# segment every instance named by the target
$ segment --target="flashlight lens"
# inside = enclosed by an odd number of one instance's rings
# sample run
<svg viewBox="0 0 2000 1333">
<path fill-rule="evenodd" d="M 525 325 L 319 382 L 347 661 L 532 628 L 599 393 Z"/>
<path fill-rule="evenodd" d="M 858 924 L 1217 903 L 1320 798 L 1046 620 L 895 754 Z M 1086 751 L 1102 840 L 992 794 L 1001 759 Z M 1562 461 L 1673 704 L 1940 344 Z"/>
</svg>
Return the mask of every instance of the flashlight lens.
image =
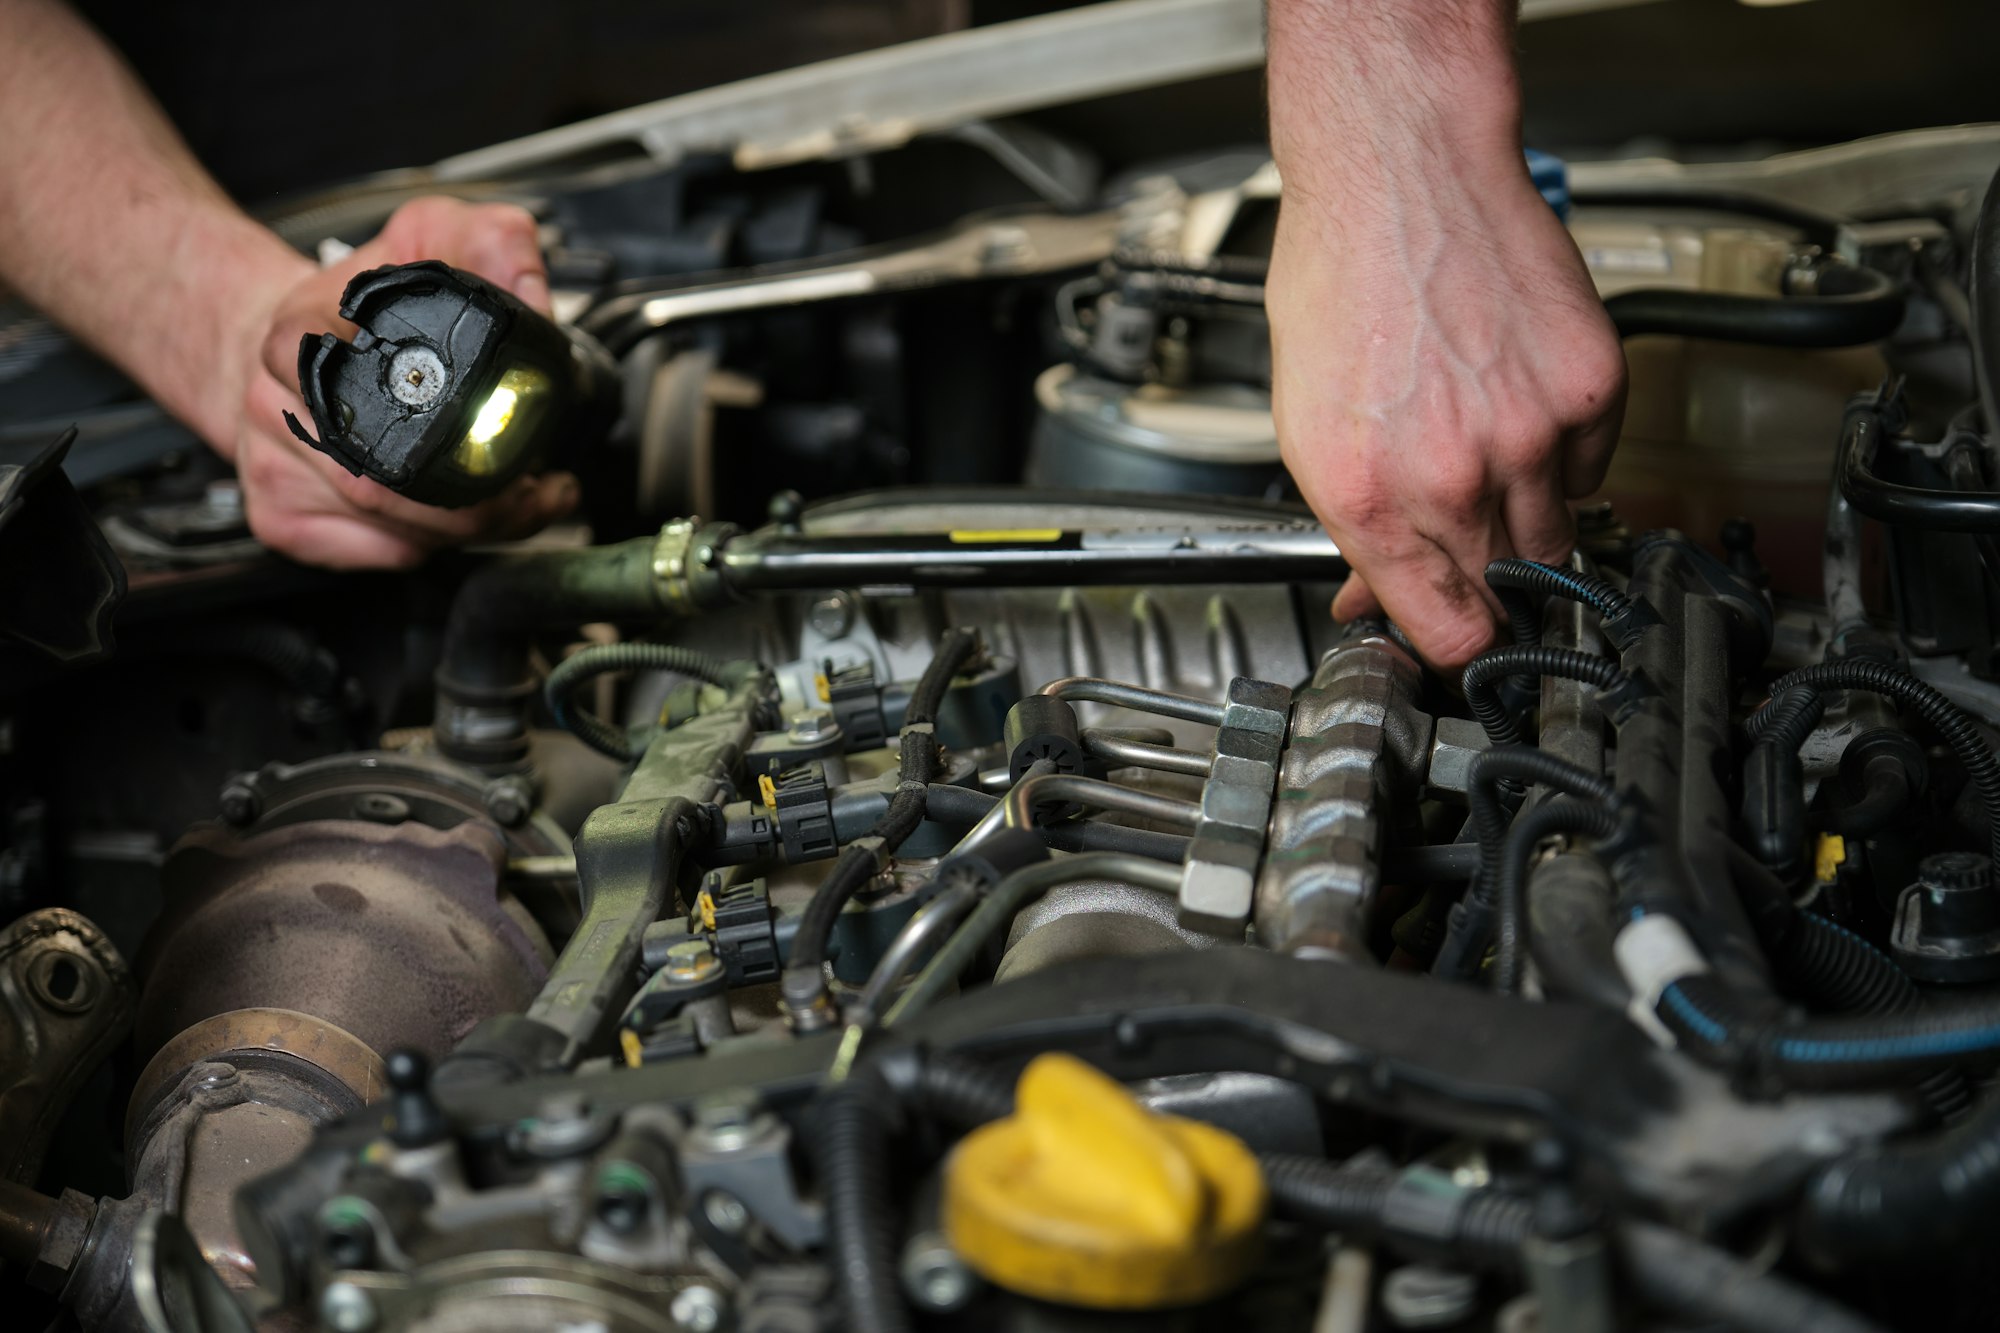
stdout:
<svg viewBox="0 0 2000 1333">
<path fill-rule="evenodd" d="M 478 409 L 452 458 L 460 470 L 471 476 L 490 476 L 505 470 L 533 435 L 533 426 L 551 386 L 548 376 L 533 367 L 515 366 L 505 370 L 492 391 Z"/>
</svg>

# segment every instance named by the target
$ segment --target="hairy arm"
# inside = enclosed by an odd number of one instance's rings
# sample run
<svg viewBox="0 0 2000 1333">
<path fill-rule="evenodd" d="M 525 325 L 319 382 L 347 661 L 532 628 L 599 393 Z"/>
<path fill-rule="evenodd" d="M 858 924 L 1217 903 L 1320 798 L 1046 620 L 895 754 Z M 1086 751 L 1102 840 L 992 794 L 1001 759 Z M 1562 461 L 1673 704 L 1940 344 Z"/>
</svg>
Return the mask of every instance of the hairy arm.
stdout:
<svg viewBox="0 0 2000 1333">
<path fill-rule="evenodd" d="M 322 271 L 236 207 L 201 167 L 137 79 L 89 26 L 55 0 L 0 0 L 0 280 L 113 362 L 240 469 L 251 527 L 267 545 L 310 562 L 339 565 L 408 565 L 442 543 L 531 531 L 575 503 L 573 479 L 528 479 L 489 505 L 452 512 L 412 504 L 303 447 L 284 428 L 281 412 L 303 413 L 293 377 L 299 335 L 338 327 L 338 295 L 353 272 L 384 263 L 437 257 L 478 271 L 546 310 L 547 288 L 532 219 L 517 209 L 432 199 L 413 202 L 337 270 Z"/>
<path fill-rule="evenodd" d="M 1275 409 L 1282 448 L 1295 480 L 1357 570 L 1333 608 L 1343 618 L 1385 608 L 1436 665 L 1457 666 L 1492 642 L 1498 608 L 1480 577 L 1488 561 L 1505 555 L 1560 560 L 1574 540 L 1566 499 L 1588 494 L 1602 479 L 1622 411 L 1625 367 L 1617 340 L 1568 234 L 1529 182 L 1519 143 L 1520 95 L 1512 60 L 1512 0 L 1269 0 L 1270 132 L 1285 191 L 1267 296 L 1273 332 Z"/>
</svg>

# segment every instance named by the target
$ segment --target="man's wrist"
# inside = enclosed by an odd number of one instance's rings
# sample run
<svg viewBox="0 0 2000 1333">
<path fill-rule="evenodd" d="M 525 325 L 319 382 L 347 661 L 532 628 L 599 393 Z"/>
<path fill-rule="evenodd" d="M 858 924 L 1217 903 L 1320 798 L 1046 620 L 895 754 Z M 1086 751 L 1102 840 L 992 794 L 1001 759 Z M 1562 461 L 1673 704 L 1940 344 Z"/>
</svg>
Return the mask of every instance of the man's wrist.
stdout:
<svg viewBox="0 0 2000 1333">
<path fill-rule="evenodd" d="M 181 219 L 174 242 L 175 278 L 157 297 L 173 309 L 155 311 L 160 323 L 175 322 L 182 332 L 177 348 L 161 348 L 157 355 L 132 350 L 126 358 L 138 379 L 159 400 L 227 457 L 233 457 L 236 435 L 251 377 L 261 372 L 263 344 L 279 301 L 316 269 L 313 263 L 245 214 L 228 204 L 191 211 Z"/>
<path fill-rule="evenodd" d="M 1519 141 L 1520 91 L 1512 54 L 1514 0 L 1271 0 L 1269 14 L 1271 136 L 1274 156 L 1290 196 L 1327 196 L 1350 208 L 1406 176 L 1444 173 L 1477 189 L 1522 176 Z"/>
</svg>

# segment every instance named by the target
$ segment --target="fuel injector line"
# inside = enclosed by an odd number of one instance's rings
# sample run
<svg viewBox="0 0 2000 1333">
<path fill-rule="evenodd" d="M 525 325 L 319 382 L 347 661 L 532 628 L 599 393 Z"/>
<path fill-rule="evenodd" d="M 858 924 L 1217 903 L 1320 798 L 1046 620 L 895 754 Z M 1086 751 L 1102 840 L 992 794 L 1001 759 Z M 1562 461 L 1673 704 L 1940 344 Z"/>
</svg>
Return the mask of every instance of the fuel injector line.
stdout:
<svg viewBox="0 0 2000 1333">
<path fill-rule="evenodd" d="M 1094 879 L 1116 880 L 1169 895 L 1178 894 L 1181 866 L 1123 854 L 1089 853 L 1057 860 L 1038 863 L 1014 871 L 995 886 L 924 967 L 883 1018 L 883 1027 L 892 1028 L 908 1022 L 946 992 L 978 955 L 988 940 L 1005 930 L 1022 908 L 1056 885 Z"/>
<path fill-rule="evenodd" d="M 1210 726 L 1221 726 L 1225 709 L 1221 703 L 1096 677 L 1065 677 L 1046 683 L 1038 693 L 1074 703 L 1094 702 Z"/>
</svg>

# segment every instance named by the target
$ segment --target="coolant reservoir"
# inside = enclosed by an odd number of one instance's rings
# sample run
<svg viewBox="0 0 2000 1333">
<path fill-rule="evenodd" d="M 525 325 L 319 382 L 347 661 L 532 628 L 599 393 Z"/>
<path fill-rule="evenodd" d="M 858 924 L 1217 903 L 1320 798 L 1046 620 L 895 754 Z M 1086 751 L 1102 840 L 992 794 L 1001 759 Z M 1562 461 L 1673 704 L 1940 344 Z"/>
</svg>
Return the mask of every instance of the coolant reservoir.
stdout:
<svg viewBox="0 0 2000 1333">
<path fill-rule="evenodd" d="M 1625 341 L 1631 389 L 1618 450 L 1598 499 L 1609 500 L 1634 531 L 1671 525 L 1712 546 L 1726 518 L 1754 517 L 1760 557 L 1771 571 L 1775 591 L 1816 598 L 1821 590 L 1820 552 L 1836 437 L 1846 399 L 1881 382 L 1886 368 L 1876 348 L 1813 350 L 1757 347 L 1651 334 Z M 1570 227 L 1602 296 L 1640 287 L 1674 287 L 1776 296 L 1783 267 L 1796 244 L 1781 231 L 1737 225 L 1661 224 L 1616 210 L 1579 210 Z"/>
</svg>

